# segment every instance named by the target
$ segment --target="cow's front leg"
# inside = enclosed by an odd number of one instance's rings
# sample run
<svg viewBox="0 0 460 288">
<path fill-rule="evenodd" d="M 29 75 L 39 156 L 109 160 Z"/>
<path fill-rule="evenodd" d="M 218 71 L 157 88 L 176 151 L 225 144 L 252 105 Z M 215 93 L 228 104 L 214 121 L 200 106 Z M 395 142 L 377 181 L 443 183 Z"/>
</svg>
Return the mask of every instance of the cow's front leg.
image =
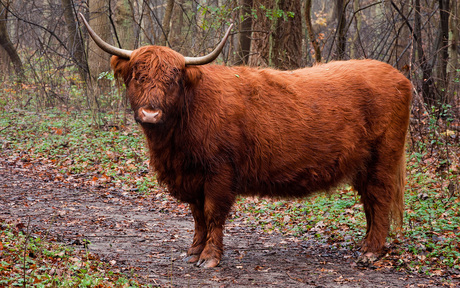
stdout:
<svg viewBox="0 0 460 288">
<path fill-rule="evenodd" d="M 184 260 L 190 263 L 196 263 L 200 258 L 200 256 L 205 246 L 206 242 L 207 234 L 207 230 L 205 218 L 204 213 L 204 205 L 202 201 L 200 201 L 195 204 L 190 204 L 191 211 L 195 222 L 195 228 L 193 242 L 191 246 L 187 252 L 187 256 Z"/>
<path fill-rule="evenodd" d="M 196 265 L 200 267 L 208 268 L 215 267 L 220 263 L 223 252 L 223 231 L 226 219 L 235 200 L 235 194 L 232 190 L 229 178 L 221 177 L 229 175 L 223 172 L 218 178 L 208 182 L 205 185 L 204 193 L 205 197 L 204 202 L 204 214 L 206 225 L 207 233 L 205 246 Z"/>
</svg>

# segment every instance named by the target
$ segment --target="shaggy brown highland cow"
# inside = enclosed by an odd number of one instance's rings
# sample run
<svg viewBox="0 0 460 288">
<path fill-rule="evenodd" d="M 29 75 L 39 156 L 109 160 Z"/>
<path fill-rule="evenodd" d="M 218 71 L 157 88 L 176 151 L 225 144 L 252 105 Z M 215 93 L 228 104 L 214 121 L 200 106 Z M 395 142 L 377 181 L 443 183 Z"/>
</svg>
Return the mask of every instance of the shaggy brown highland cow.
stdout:
<svg viewBox="0 0 460 288">
<path fill-rule="evenodd" d="M 203 65 L 215 59 L 221 51 L 229 32 L 216 49 L 209 55 L 197 58 L 186 57 L 166 47 L 147 46 L 131 51 L 113 47 L 104 42 L 87 26 L 92 36 L 101 48 L 112 54 L 111 65 L 116 76 L 123 79 L 135 118 L 145 133 L 150 153 L 150 163 L 160 180 L 174 197 L 189 204 L 195 221 L 195 232 L 193 242 L 187 253 L 187 261 L 202 267 L 215 267 L 220 263 L 223 251 L 223 230 L 225 222 L 237 195 L 269 197 L 305 197 L 317 191 L 327 191 L 342 183 L 351 183 L 361 196 L 367 221 L 367 231 L 362 250 L 369 254 L 381 252 L 393 218 L 398 225 L 402 223 L 405 174 L 405 139 L 409 121 L 411 97 L 411 82 L 390 65 L 372 60 L 339 61 L 292 71 L 216 65 Z"/>
</svg>

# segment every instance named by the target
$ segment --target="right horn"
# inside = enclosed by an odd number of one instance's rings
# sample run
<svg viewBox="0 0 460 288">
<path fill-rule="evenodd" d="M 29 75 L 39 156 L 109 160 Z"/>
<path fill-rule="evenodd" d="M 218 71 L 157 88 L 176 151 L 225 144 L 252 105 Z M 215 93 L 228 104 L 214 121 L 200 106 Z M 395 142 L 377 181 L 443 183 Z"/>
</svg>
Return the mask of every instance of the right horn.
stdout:
<svg viewBox="0 0 460 288">
<path fill-rule="evenodd" d="M 228 37 L 233 26 L 233 24 L 231 24 L 223 38 L 216 48 L 211 52 L 208 54 L 204 56 L 198 57 L 184 57 L 185 59 L 185 64 L 188 65 L 203 65 L 211 62 L 216 59 L 221 52 L 225 44 Z"/>
<path fill-rule="evenodd" d="M 122 58 L 129 59 L 131 58 L 131 55 L 133 51 L 129 50 L 127 50 L 115 47 L 107 43 L 98 36 L 89 25 L 84 17 L 80 12 L 79 15 L 87 29 L 91 37 L 98 46 L 104 51 L 110 54 L 118 56 Z"/>
</svg>

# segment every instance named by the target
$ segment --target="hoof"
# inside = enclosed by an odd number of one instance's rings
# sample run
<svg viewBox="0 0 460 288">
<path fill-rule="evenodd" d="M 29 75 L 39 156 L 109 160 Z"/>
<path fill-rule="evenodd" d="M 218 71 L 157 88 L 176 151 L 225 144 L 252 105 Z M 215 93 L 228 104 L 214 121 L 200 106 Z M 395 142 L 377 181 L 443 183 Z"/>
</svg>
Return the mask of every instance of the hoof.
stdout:
<svg viewBox="0 0 460 288">
<path fill-rule="evenodd" d="M 377 255 L 371 252 L 366 252 L 366 253 L 362 255 L 357 259 L 356 263 L 361 266 L 368 267 L 372 265 L 378 258 Z"/>
<path fill-rule="evenodd" d="M 186 256 L 183 260 L 184 262 L 191 263 L 195 263 L 199 261 L 199 259 L 200 255 L 190 255 Z"/>
<path fill-rule="evenodd" d="M 218 266 L 220 262 L 220 261 L 214 258 L 210 259 L 200 259 L 196 264 L 197 267 L 204 268 L 213 268 Z"/>
</svg>

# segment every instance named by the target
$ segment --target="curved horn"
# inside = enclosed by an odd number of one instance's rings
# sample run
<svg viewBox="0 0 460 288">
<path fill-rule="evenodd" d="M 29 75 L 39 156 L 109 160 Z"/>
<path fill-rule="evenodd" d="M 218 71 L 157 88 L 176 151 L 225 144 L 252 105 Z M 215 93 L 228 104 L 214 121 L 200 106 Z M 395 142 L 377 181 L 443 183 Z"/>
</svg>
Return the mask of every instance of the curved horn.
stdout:
<svg viewBox="0 0 460 288">
<path fill-rule="evenodd" d="M 184 57 L 185 59 L 185 64 L 188 65 L 201 65 L 209 63 L 216 59 L 221 52 L 225 44 L 228 37 L 233 26 L 233 24 L 231 24 L 223 38 L 216 48 L 210 53 L 207 55 L 200 57 Z"/>
<path fill-rule="evenodd" d="M 84 17 L 80 12 L 79 15 L 87 29 L 91 37 L 98 46 L 107 53 L 121 57 L 121 58 L 130 59 L 131 55 L 133 51 L 129 50 L 121 49 L 113 46 L 107 43 L 98 36 L 89 25 Z"/>
</svg>

